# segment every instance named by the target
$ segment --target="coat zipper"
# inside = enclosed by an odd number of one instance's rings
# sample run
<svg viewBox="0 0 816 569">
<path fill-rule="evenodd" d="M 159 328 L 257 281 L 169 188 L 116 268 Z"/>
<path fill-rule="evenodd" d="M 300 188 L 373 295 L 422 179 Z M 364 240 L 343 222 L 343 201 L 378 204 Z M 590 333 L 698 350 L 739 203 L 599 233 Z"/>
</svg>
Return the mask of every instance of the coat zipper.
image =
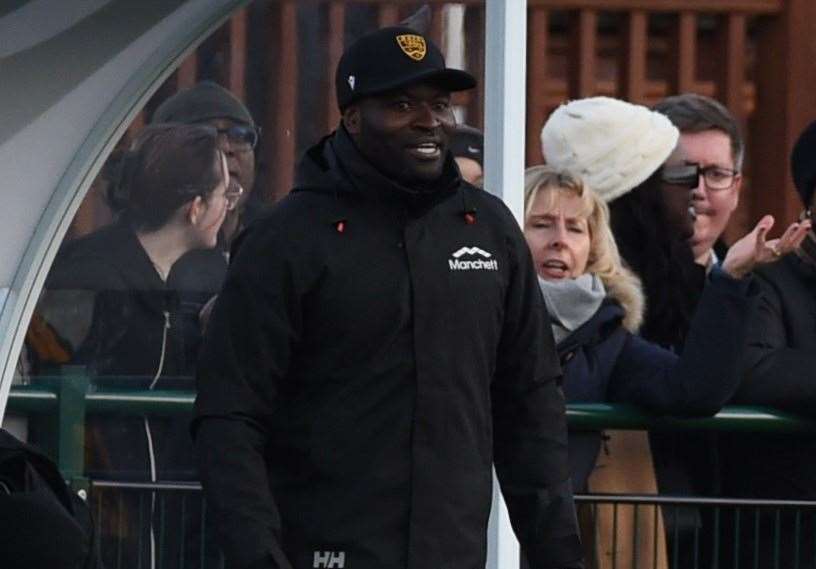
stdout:
<svg viewBox="0 0 816 569">
<path fill-rule="evenodd" d="M 165 361 L 167 340 L 171 324 L 169 311 L 163 311 L 164 321 L 162 336 L 162 342 L 159 363 L 155 374 L 149 387 L 150 391 L 154 388 L 163 371 Z M 157 482 L 157 474 L 153 441 L 149 420 L 146 416 L 142 418 L 147 442 L 150 477 L 151 482 Z M 155 511 L 155 505 L 156 497 L 155 492 L 151 492 L 150 540 L 150 569 L 155 569 L 156 565 L 156 551 L 155 534 L 153 524 L 153 515 Z"/>
</svg>

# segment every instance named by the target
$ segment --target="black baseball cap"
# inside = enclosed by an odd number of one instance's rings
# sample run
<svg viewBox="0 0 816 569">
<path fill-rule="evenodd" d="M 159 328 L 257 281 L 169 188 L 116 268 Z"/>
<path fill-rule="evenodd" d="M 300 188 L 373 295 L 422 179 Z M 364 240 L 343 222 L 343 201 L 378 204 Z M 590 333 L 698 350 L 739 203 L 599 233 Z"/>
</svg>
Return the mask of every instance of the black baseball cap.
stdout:
<svg viewBox="0 0 816 569">
<path fill-rule="evenodd" d="M 398 26 L 384 28 L 361 37 L 346 49 L 338 64 L 335 81 L 338 106 L 342 110 L 355 101 L 366 96 L 378 94 L 421 81 L 432 81 L 452 92 L 470 89 L 476 86 L 476 79 L 467 72 L 446 67 L 443 55 L 437 46 L 425 35 L 411 28 Z"/>
</svg>

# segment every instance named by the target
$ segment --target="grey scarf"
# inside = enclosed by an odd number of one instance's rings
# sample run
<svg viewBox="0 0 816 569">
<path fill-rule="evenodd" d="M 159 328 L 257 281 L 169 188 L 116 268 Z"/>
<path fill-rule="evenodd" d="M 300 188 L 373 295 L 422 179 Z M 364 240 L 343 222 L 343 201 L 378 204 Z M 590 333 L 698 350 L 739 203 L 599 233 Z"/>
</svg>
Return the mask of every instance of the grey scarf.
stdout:
<svg viewBox="0 0 816 569">
<path fill-rule="evenodd" d="M 597 311 L 606 295 L 605 287 L 599 277 L 593 274 L 587 273 L 575 279 L 568 279 L 557 281 L 550 281 L 539 278 L 540 287 L 550 316 L 551 324 L 556 343 L 558 343 L 590 319 Z"/>
</svg>

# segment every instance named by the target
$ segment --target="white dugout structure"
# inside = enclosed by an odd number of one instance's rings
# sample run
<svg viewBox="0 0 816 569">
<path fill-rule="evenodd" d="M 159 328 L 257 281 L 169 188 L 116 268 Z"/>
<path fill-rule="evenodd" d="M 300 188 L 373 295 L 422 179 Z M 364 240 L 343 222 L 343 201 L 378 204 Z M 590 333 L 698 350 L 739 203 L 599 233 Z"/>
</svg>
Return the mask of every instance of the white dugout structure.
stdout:
<svg viewBox="0 0 816 569">
<path fill-rule="evenodd" d="M 111 150 L 144 104 L 189 53 L 236 10 L 250 2 L 240 0 L 5 0 L 0 7 L 0 252 L 0 421 L 4 412 L 24 336 L 48 270 L 78 208 Z M 486 84 L 494 86 L 485 93 L 486 187 L 508 189 L 503 198 L 520 220 L 522 214 L 525 122 L 526 0 L 486 0 Z M 504 506 L 496 494 L 489 532 L 488 568 L 518 568 L 519 551 Z"/>
</svg>

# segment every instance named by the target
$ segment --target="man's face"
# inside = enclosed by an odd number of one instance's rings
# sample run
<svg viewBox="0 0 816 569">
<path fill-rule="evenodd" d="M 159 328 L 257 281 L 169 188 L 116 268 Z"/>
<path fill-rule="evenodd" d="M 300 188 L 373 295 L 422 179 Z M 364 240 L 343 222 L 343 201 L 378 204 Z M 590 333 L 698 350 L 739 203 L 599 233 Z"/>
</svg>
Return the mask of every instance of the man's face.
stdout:
<svg viewBox="0 0 816 569">
<path fill-rule="evenodd" d="M 236 208 L 240 211 L 251 193 L 255 179 L 255 161 L 254 150 L 250 145 L 231 138 L 226 134 L 229 129 L 236 126 L 251 128 L 250 126 L 228 119 L 220 118 L 206 121 L 205 123 L 214 126 L 219 132 L 218 142 L 219 148 L 225 153 L 229 173 L 231 177 L 235 178 L 244 189 Z"/>
<path fill-rule="evenodd" d="M 451 106 L 449 92 L 427 83 L 420 83 L 381 95 L 366 98 L 348 107 L 344 113 L 344 124 L 356 143 L 361 153 L 380 170 L 404 185 L 419 185 L 436 180 L 442 173 L 455 120 Z"/>
<path fill-rule="evenodd" d="M 712 189 L 707 186 L 702 175 L 692 194 L 692 203 L 696 213 L 693 236 L 690 240 L 696 259 L 706 254 L 721 235 L 738 204 L 741 184 L 741 176 L 737 175 L 732 186 L 725 189 Z M 679 145 L 684 149 L 684 159 L 687 164 L 698 164 L 702 168 L 717 168 L 733 171 L 735 167 L 729 135 L 715 129 L 694 133 L 681 133 Z"/>
</svg>

